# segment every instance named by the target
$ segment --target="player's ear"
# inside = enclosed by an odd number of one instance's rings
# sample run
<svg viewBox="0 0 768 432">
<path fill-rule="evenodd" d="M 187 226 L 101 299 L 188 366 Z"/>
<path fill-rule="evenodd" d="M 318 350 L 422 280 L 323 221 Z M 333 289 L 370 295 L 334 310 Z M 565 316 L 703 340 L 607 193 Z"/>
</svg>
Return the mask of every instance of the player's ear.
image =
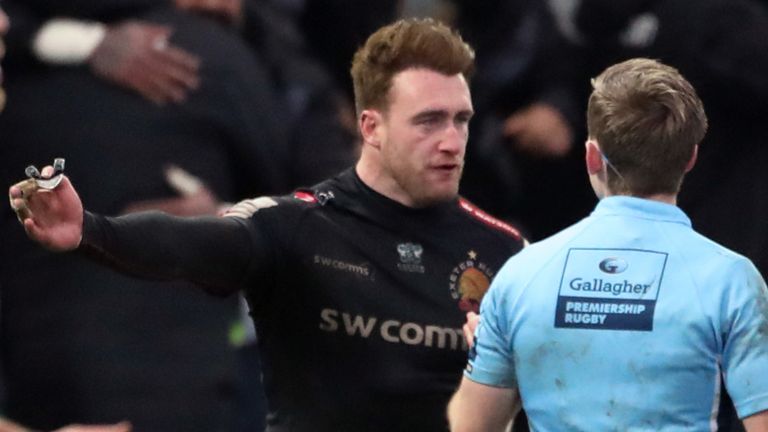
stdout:
<svg viewBox="0 0 768 432">
<path fill-rule="evenodd" d="M 358 126 L 365 144 L 369 144 L 376 148 L 380 148 L 383 120 L 382 114 L 378 110 L 372 109 L 366 109 L 360 113 L 358 121 Z"/>
</svg>

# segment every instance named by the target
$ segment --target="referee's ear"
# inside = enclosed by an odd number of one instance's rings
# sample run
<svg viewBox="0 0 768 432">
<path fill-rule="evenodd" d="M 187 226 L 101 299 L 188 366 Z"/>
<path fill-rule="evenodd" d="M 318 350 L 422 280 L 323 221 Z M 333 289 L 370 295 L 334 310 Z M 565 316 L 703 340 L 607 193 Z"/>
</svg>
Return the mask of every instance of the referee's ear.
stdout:
<svg viewBox="0 0 768 432">
<path fill-rule="evenodd" d="M 604 162 L 602 156 L 601 150 L 599 148 L 597 141 L 593 139 L 588 139 L 585 144 L 585 154 L 586 168 L 589 175 L 593 175 L 598 173 L 602 171 Z"/>
<path fill-rule="evenodd" d="M 693 150 L 692 155 L 685 168 L 685 173 L 687 173 L 692 170 L 695 165 L 697 160 L 698 150 L 699 146 L 695 145 Z"/>
</svg>

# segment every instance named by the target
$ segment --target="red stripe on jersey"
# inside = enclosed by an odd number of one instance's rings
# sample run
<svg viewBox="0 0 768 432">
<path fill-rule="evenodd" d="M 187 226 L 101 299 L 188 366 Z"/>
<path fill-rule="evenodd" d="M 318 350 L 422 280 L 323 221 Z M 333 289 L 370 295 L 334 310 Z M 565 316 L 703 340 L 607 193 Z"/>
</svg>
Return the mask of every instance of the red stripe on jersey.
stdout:
<svg viewBox="0 0 768 432">
<path fill-rule="evenodd" d="M 480 209 L 470 202 L 463 198 L 459 198 L 459 203 L 460 207 L 479 220 L 489 226 L 496 228 L 513 236 L 516 240 L 520 240 L 522 237 L 519 231 L 512 226 L 504 222 L 493 217 Z"/>
<path fill-rule="evenodd" d="M 308 192 L 302 191 L 296 191 L 294 194 L 294 198 L 298 199 L 305 202 L 311 203 L 315 203 L 318 201 L 317 200 L 314 195 Z"/>
</svg>

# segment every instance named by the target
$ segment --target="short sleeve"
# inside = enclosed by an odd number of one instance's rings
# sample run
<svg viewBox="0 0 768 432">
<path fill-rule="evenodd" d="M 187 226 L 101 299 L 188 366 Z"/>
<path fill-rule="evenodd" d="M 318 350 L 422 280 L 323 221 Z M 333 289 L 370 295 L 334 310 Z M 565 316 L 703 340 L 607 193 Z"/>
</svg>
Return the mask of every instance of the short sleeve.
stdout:
<svg viewBox="0 0 768 432">
<path fill-rule="evenodd" d="M 468 364 L 463 374 L 472 381 L 491 386 L 510 388 L 517 386 L 510 339 L 506 307 L 504 283 L 500 274 L 494 282 L 481 303 L 480 316 L 480 323 L 476 330 L 473 347 L 470 351 Z"/>
<path fill-rule="evenodd" d="M 751 262 L 744 260 L 734 267 L 733 273 L 729 278 L 729 288 L 723 307 L 725 323 L 724 327 L 723 370 L 727 389 L 733 401 L 739 417 L 743 418 L 768 409 L 768 291 L 764 280 Z"/>
</svg>

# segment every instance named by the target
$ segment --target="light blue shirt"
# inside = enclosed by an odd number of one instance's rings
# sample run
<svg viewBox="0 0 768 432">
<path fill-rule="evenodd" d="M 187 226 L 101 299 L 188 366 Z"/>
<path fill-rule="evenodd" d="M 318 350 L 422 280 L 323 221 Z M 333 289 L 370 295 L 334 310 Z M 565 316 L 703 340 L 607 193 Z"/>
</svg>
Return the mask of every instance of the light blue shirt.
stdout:
<svg viewBox="0 0 768 432">
<path fill-rule="evenodd" d="M 533 431 L 627 431 L 714 430 L 719 398 L 719 376 L 722 372 L 740 418 L 768 409 L 768 293 L 763 279 L 750 261 L 694 232 L 686 215 L 677 206 L 631 197 L 616 196 L 603 199 L 589 217 L 561 232 L 527 248 L 509 260 L 496 277 L 481 306 L 481 321 L 465 376 L 474 381 L 496 387 L 518 387 Z"/>
</svg>

